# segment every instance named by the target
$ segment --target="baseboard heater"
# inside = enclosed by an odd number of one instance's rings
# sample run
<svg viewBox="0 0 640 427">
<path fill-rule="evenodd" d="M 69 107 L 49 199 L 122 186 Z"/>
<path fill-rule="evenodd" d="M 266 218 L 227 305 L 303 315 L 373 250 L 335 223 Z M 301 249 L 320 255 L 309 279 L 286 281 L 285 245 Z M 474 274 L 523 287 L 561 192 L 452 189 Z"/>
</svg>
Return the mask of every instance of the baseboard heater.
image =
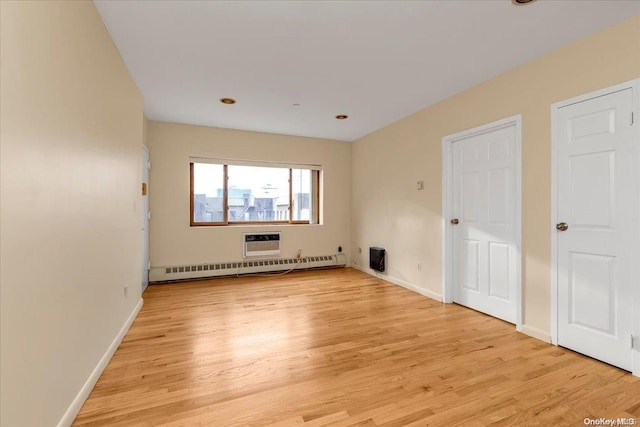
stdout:
<svg viewBox="0 0 640 427">
<path fill-rule="evenodd" d="M 178 266 L 152 267 L 150 271 L 149 283 L 158 283 L 172 281 L 247 274 L 258 273 L 280 272 L 290 270 L 305 270 L 318 268 L 341 267 L 346 267 L 346 254 L 341 254 L 295 258 L 274 258 L 258 260 L 250 260 L 229 262 L 182 265 Z"/>
</svg>

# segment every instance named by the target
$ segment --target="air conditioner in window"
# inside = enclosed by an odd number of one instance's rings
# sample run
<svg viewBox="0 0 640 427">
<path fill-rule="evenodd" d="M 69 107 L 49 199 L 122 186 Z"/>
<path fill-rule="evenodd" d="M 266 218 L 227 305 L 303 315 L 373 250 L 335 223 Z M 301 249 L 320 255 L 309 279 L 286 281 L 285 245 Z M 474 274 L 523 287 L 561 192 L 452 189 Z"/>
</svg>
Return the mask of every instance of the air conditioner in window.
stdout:
<svg viewBox="0 0 640 427">
<path fill-rule="evenodd" d="M 243 233 L 243 258 L 273 256 L 280 256 L 281 253 L 280 248 L 280 241 L 281 236 L 280 232 L 267 232 L 263 233 Z"/>
</svg>

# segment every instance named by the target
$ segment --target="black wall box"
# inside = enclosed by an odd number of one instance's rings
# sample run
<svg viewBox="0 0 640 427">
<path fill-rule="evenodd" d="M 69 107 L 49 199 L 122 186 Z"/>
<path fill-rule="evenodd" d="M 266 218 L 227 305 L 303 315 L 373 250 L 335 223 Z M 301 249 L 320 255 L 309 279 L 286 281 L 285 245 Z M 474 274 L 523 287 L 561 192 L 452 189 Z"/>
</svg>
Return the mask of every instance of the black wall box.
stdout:
<svg viewBox="0 0 640 427">
<path fill-rule="evenodd" d="M 370 268 L 377 271 L 381 272 L 385 272 L 385 256 L 386 252 L 384 248 L 376 247 L 370 247 Z"/>
</svg>

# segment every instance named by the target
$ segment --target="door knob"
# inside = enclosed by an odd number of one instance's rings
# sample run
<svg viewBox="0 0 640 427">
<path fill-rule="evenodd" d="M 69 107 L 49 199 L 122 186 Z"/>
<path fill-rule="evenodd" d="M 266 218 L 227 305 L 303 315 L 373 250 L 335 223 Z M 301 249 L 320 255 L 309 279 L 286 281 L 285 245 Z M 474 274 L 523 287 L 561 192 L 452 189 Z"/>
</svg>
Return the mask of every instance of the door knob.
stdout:
<svg viewBox="0 0 640 427">
<path fill-rule="evenodd" d="M 451 224 L 455 225 L 459 224 L 459 220 L 456 218 L 455 218 L 450 221 L 451 223 Z"/>
<path fill-rule="evenodd" d="M 556 225 L 556 229 L 559 231 L 566 231 L 568 228 L 568 224 L 563 222 L 561 222 Z"/>
</svg>

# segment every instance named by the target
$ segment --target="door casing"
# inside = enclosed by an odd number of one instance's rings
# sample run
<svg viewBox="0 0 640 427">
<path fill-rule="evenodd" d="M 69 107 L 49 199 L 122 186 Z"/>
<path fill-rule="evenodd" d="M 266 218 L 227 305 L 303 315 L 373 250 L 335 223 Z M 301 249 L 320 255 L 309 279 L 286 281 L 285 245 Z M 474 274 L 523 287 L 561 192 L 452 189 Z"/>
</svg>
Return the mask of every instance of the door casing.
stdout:
<svg viewBox="0 0 640 427">
<path fill-rule="evenodd" d="M 515 156 L 515 193 L 514 197 L 515 205 L 516 253 L 515 265 L 516 273 L 516 331 L 522 331 L 522 254 L 521 249 L 522 223 L 522 213 L 521 209 L 522 201 L 522 115 L 518 114 L 507 118 L 473 128 L 444 137 L 442 141 L 442 264 L 442 302 L 451 304 L 453 300 L 453 231 L 449 221 L 453 216 L 453 189 L 452 185 L 453 163 L 452 147 L 456 141 L 511 126 L 515 126 L 515 138 L 514 142 Z"/>
<path fill-rule="evenodd" d="M 558 160 L 558 150 L 559 138 L 557 130 L 558 122 L 558 115 L 560 108 L 616 92 L 631 88 L 633 95 L 633 108 L 636 142 L 634 146 L 635 168 L 633 177 L 637 200 L 636 213 L 640 214 L 640 125 L 638 124 L 640 107 L 639 93 L 640 89 L 640 78 L 615 85 L 556 103 L 551 105 L 551 221 L 550 225 L 551 243 L 551 343 L 558 346 L 558 266 L 557 259 L 558 253 L 557 249 L 558 243 L 555 227 L 559 220 L 557 213 L 557 194 L 558 176 L 557 172 Z M 633 341 L 632 356 L 633 376 L 640 376 L 640 310 L 636 309 L 632 329 Z M 635 283 L 632 296 L 635 308 L 640 308 L 640 282 Z M 640 234 L 635 238 L 636 244 L 635 253 L 640 257 Z M 634 267 L 634 278 L 640 279 L 640 267 L 637 263 Z"/>
</svg>

